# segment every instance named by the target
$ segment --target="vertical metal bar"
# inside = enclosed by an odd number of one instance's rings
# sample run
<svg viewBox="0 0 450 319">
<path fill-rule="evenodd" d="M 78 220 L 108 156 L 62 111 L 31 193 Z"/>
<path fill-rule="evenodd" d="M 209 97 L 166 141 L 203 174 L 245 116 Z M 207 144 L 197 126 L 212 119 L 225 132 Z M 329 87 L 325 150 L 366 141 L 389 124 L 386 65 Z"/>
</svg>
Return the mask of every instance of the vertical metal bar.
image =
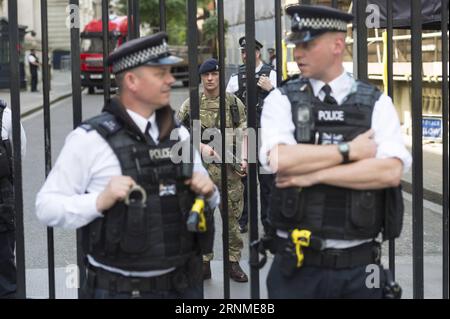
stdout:
<svg viewBox="0 0 450 319">
<path fill-rule="evenodd" d="M 82 108 L 81 89 L 80 66 L 80 38 L 79 21 L 72 21 L 74 22 L 70 29 L 71 43 L 72 84 L 73 111 L 73 125 L 75 129 L 81 122 L 82 120 Z M 79 8 L 79 0 L 69 0 L 70 4 L 74 7 Z M 79 19 L 79 15 L 74 15 L 74 19 Z"/>
<path fill-rule="evenodd" d="M 188 52 L 189 74 L 190 113 L 192 133 L 191 140 L 194 141 L 194 136 L 198 135 L 199 133 L 193 122 L 199 120 L 199 98 L 198 63 L 198 41 L 197 18 L 197 0 L 188 0 L 187 2 L 188 22 Z M 194 149 L 198 148 L 200 145 L 193 145 Z"/>
<path fill-rule="evenodd" d="M 164 0 L 159 0 L 159 4 L 160 22 L 160 31 L 166 31 L 166 1 Z"/>
<path fill-rule="evenodd" d="M 230 297 L 229 264 L 228 262 L 229 258 L 229 236 L 228 213 L 229 209 L 228 204 L 228 188 L 227 171 L 225 161 L 226 137 L 225 133 L 226 121 L 226 104 L 225 81 L 225 48 L 224 5 L 223 0 L 218 0 L 217 4 L 219 40 L 219 55 L 220 77 L 220 126 L 222 137 L 222 163 L 221 168 L 222 190 L 221 194 L 222 202 L 222 208 L 221 208 L 223 224 L 223 242 L 224 270 L 224 299 L 229 299 Z"/>
<path fill-rule="evenodd" d="M 386 0 L 387 24 L 387 77 L 387 86 L 388 90 L 387 95 L 393 99 L 393 84 L 394 86 L 393 77 L 393 1 Z M 389 245 L 389 268 L 392 273 L 394 281 L 395 279 L 395 240 L 390 240 Z"/>
<path fill-rule="evenodd" d="M 79 15 L 79 0 L 69 0 L 69 4 L 71 5 L 71 14 L 74 20 L 71 21 L 70 33 L 71 41 L 71 51 L 72 85 L 73 120 L 73 127 L 75 128 L 82 122 L 82 106 L 81 89 L 80 66 L 80 32 L 79 28 L 80 26 Z M 85 269 L 82 247 L 82 234 L 81 230 L 77 230 L 76 234 L 77 246 L 77 263 L 80 270 L 80 286 L 81 288 L 86 278 Z M 78 289 L 78 294 L 79 298 L 82 298 L 82 293 L 81 289 Z M 74 10 L 78 10 L 77 14 L 73 14 Z"/>
<path fill-rule="evenodd" d="M 357 79 L 368 81 L 368 59 L 367 36 L 367 27 L 365 23 L 366 17 L 366 12 L 367 0 L 359 0 L 357 1 L 353 1 L 354 8 L 356 12 L 357 29 L 356 33 L 357 49 L 356 58 L 357 56 Z"/>
<path fill-rule="evenodd" d="M 110 72 L 109 67 L 107 63 L 107 59 L 109 54 L 109 49 L 110 51 L 109 45 L 110 35 L 109 28 L 109 0 L 102 0 L 102 24 L 103 46 L 103 78 L 104 100 L 105 106 L 110 98 L 110 91 L 111 83 Z"/>
<path fill-rule="evenodd" d="M 16 223 L 16 255 L 17 277 L 17 286 L 16 297 L 22 299 L 26 298 L 25 250 L 24 243 L 23 205 L 22 178 L 21 153 L 21 132 L 20 117 L 21 113 L 20 104 L 20 78 L 19 63 L 20 49 L 17 9 L 17 1 L 8 1 L 8 7 L 9 29 L 9 50 L 10 72 L 10 93 L 11 99 L 12 121 L 13 166 L 14 188 L 14 199 Z"/>
<path fill-rule="evenodd" d="M 338 8 L 338 0 L 332 0 L 332 4 L 331 2 L 333 8 Z"/>
<path fill-rule="evenodd" d="M 43 105 L 44 127 L 44 138 L 45 160 L 45 176 L 47 177 L 50 172 L 52 166 L 51 149 L 51 140 L 50 101 L 49 97 L 50 93 L 50 82 L 48 40 L 48 23 L 47 0 L 41 0 L 41 25 L 42 32 L 41 36 L 42 40 L 42 54 L 43 68 L 42 72 L 43 76 Z M 48 267 L 49 297 L 49 299 L 55 299 L 55 268 L 54 245 L 54 235 L 53 228 L 47 226 Z"/>
<path fill-rule="evenodd" d="M 139 0 L 133 0 L 133 10 L 134 22 L 133 24 L 135 37 L 138 38 L 140 37 L 140 15 L 139 4 Z"/>
<path fill-rule="evenodd" d="M 276 0 L 274 1 L 275 11 L 275 39 L 276 43 L 275 44 L 276 60 L 277 82 L 277 86 L 281 86 L 280 85 L 282 81 L 282 66 L 283 60 L 282 62 L 283 57 L 282 50 L 282 31 L 281 10 L 282 10 L 281 6 L 281 0 Z"/>
<path fill-rule="evenodd" d="M 194 159 L 194 152 L 198 151 L 200 146 L 198 137 L 201 136 L 200 128 L 197 124 L 200 116 L 199 107 L 199 91 L 198 58 L 198 40 L 197 17 L 197 0 L 187 0 L 187 11 L 188 17 L 187 21 L 188 35 L 187 39 L 188 49 L 189 88 L 190 106 L 190 117 L 191 121 L 190 125 L 191 129 L 191 163 Z"/>
<path fill-rule="evenodd" d="M 136 37 L 134 23 L 135 25 L 134 8 L 134 1 L 136 0 L 128 0 L 128 8 L 127 12 L 128 24 L 128 40 L 135 39 Z"/>
<path fill-rule="evenodd" d="M 413 160 L 412 176 L 413 194 L 413 204 L 412 208 L 413 222 L 413 297 L 416 299 L 423 299 L 424 295 L 423 234 L 423 170 L 422 127 L 422 35 L 421 0 L 411 0 L 411 52 L 412 74 L 412 128 L 413 142 L 412 146 Z"/>
<path fill-rule="evenodd" d="M 443 279 L 443 299 L 449 299 L 449 196 L 448 198 L 449 190 L 449 114 L 449 98 L 448 63 L 449 59 L 448 44 L 449 46 L 448 31 L 449 15 L 448 0 L 442 0 L 441 8 L 442 16 L 441 22 L 442 38 L 442 99 L 443 143 L 443 201 L 442 205 L 443 209 Z"/>
<path fill-rule="evenodd" d="M 246 81 L 247 89 L 248 123 L 248 128 L 257 132 L 257 116 L 256 112 L 257 96 L 257 91 L 255 77 L 255 68 L 256 68 L 255 53 L 256 48 L 255 41 L 255 0 L 247 0 L 245 3 L 245 26 L 246 48 L 247 55 L 246 64 L 246 71 L 247 77 Z M 248 204 L 250 231 L 250 243 L 258 239 L 258 217 L 257 194 L 257 185 L 256 181 L 258 168 L 256 162 L 249 160 L 247 183 L 248 183 Z M 259 271 L 251 266 L 250 275 L 250 293 L 252 299 L 260 299 L 259 275 Z M 256 263 L 259 257 L 256 251 L 250 249 L 250 263 Z M 257 156 L 257 145 L 249 145 L 249 156 L 253 153 Z"/>
<path fill-rule="evenodd" d="M 134 39 L 139 37 L 140 36 L 140 32 L 139 28 L 140 24 L 139 13 L 139 0 L 128 0 L 128 29 L 129 39 Z"/>
</svg>

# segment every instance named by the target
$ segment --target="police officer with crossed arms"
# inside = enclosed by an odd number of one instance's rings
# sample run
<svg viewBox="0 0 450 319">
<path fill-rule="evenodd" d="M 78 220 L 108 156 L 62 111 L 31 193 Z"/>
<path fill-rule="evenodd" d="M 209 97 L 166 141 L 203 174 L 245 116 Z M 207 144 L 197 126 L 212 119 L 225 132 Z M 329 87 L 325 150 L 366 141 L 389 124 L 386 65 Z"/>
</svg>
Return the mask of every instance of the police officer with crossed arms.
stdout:
<svg viewBox="0 0 450 319">
<path fill-rule="evenodd" d="M 375 240 L 381 232 L 384 240 L 394 238 L 400 234 L 402 201 L 399 186 L 402 174 L 409 169 L 412 161 L 403 141 L 398 117 L 391 99 L 370 84 L 355 79 L 343 69 L 347 24 L 352 21 L 352 15 L 328 7 L 301 5 L 293 5 L 286 8 L 287 14 L 292 17 L 292 31 L 286 41 L 295 44 L 294 57 L 301 72 L 301 76 L 290 80 L 266 97 L 262 117 L 262 146 L 259 160 L 276 174 L 276 187 L 272 194 L 268 220 L 273 228 L 273 241 L 268 245 L 275 255 L 267 280 L 269 298 L 381 298 L 385 274 L 380 263 L 381 245 Z M 368 265 L 377 265 L 381 281 L 372 287 L 366 285 Z"/>
<path fill-rule="evenodd" d="M 194 153 L 194 165 L 182 158 L 174 161 L 175 156 L 189 141 L 189 132 L 178 125 L 169 104 L 171 86 L 175 81 L 171 73 L 171 66 L 182 60 L 170 54 L 165 33 L 161 33 L 129 41 L 111 54 L 108 59 L 119 87 L 118 95 L 105 106 L 102 114 L 86 121 L 69 135 L 54 168 L 37 196 L 36 202 L 37 216 L 45 225 L 75 229 L 81 228 L 83 233 L 83 248 L 87 265 L 87 281 L 83 284 L 86 298 L 203 298 L 202 263 L 202 254 L 212 252 L 212 210 L 220 203 L 219 193 L 201 163 L 198 152 Z M 198 200 L 205 199 L 208 205 L 199 220 L 198 229 L 202 226 L 204 232 L 193 232 L 187 227 L 196 194 Z"/>
</svg>

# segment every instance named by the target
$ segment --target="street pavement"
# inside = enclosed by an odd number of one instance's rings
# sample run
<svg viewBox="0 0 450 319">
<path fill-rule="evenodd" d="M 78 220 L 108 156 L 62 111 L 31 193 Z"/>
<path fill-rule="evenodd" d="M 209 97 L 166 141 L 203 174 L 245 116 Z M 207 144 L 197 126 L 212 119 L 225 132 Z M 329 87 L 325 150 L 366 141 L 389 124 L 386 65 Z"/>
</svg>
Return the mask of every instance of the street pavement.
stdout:
<svg viewBox="0 0 450 319">
<path fill-rule="evenodd" d="M 51 80 L 50 101 L 54 103 L 68 97 L 72 94 L 71 79 L 71 73 L 67 71 L 57 70 L 53 70 L 52 73 Z M 38 88 L 38 92 L 31 92 L 27 90 L 22 90 L 20 93 L 20 104 L 22 117 L 29 115 L 41 109 L 43 104 L 42 82 L 39 82 Z M 1 89 L 0 92 L 0 98 L 7 102 L 10 106 L 10 94 L 9 90 Z"/>
<path fill-rule="evenodd" d="M 42 112 L 37 110 L 42 104 L 41 94 L 21 92 L 21 112 L 29 115 L 23 116 L 23 123 L 27 133 L 28 143 L 27 155 L 23 162 L 24 219 L 27 278 L 27 296 L 31 298 L 48 298 L 47 249 L 46 228 L 40 224 L 35 216 L 34 207 L 35 196 L 45 179 L 43 141 L 44 134 Z M 442 298 L 442 207 L 426 201 L 424 212 L 424 258 L 425 280 L 424 285 L 426 298 Z M 76 262 L 75 231 L 55 229 L 56 294 L 57 298 L 76 298 L 76 289 L 70 286 L 71 268 Z M 396 272 L 397 278 L 404 290 L 404 298 L 412 298 L 412 200 L 410 195 L 405 193 L 405 218 L 402 236 L 396 243 Z M 54 163 L 67 135 L 72 129 L 72 100 L 67 98 L 52 104 L 51 119 L 52 158 Z M 212 264 L 213 279 L 205 281 L 205 298 L 223 298 L 222 241 L 220 213 L 216 211 L 216 225 L 215 258 Z M 432 185 L 434 191 L 439 192 L 440 182 L 434 180 L 439 178 L 438 167 L 442 162 L 438 147 L 434 146 L 430 151 L 429 145 L 424 147 L 424 176 L 432 182 L 424 186 Z M 70 80 L 70 73 L 55 72 L 53 78 L 58 83 L 52 83 L 52 87 L 55 91 L 52 95 L 53 102 L 71 93 Z M 84 120 L 100 112 L 103 101 L 102 94 L 90 95 L 83 94 L 82 99 Z M 250 283 L 236 283 L 231 281 L 231 298 L 236 299 L 247 299 L 250 295 Z M 188 90 L 180 85 L 175 86 L 172 96 L 172 106 L 178 107 L 188 95 Z M 265 280 L 271 260 L 270 256 L 268 262 L 261 271 L 260 278 L 261 298 L 267 298 Z M 247 233 L 243 235 L 245 245 L 241 265 L 249 275 L 248 258 L 249 254 Z M 388 251 L 386 243 L 383 253 L 384 264 L 389 265 L 386 258 Z M 5 99 L 6 93 L 0 90 L 0 97 Z M 404 178 L 407 182 L 408 175 Z"/>
</svg>

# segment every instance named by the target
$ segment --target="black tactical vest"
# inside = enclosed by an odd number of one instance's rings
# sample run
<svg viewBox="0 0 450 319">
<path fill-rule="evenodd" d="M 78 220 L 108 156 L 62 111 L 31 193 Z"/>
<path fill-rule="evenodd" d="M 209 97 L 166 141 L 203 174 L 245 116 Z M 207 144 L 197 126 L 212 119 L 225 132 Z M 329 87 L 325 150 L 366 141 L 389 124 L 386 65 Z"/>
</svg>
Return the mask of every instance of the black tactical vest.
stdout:
<svg viewBox="0 0 450 319">
<path fill-rule="evenodd" d="M 33 73 L 38 71 L 38 66 L 35 65 L 31 63 L 29 63 L 30 71 L 30 73 Z M 30 56 L 33 56 L 35 58 L 36 62 L 40 63 L 39 62 L 38 58 L 35 54 L 31 53 L 30 52 Z"/>
<path fill-rule="evenodd" d="M 15 229 L 14 206 L 14 201 L 12 179 L 12 154 L 10 140 L 3 140 L 0 135 L 0 232 L 11 231 Z M 4 110 L 6 106 L 4 102 L 0 100 L 0 134 L 3 126 L 3 118 Z"/>
<path fill-rule="evenodd" d="M 326 185 L 317 185 L 312 187 L 304 188 L 276 189 L 272 194 L 270 217 L 271 222 L 277 229 L 290 230 L 295 228 L 302 229 L 307 229 L 317 236 L 329 239 L 343 239 L 347 240 L 375 238 L 382 231 L 385 209 L 384 190 L 368 190 L 362 191 Z M 371 85 L 356 80 L 354 88 L 342 105 L 330 105 L 322 102 L 314 96 L 308 81 L 304 79 L 296 79 L 287 82 L 281 87 L 281 92 L 289 97 L 292 107 L 293 121 L 296 126 L 296 131 L 295 135 L 298 142 L 314 144 L 335 144 L 351 140 L 370 129 L 373 109 L 381 94 L 377 88 Z M 309 141 L 301 140 L 302 134 L 298 134 L 300 130 L 304 129 L 304 106 L 309 106 L 311 119 Z"/>
<path fill-rule="evenodd" d="M 247 96 L 246 69 L 246 64 L 240 65 L 239 70 L 237 74 L 238 78 L 238 83 L 239 89 L 235 94 L 244 104 L 247 108 L 247 99 L 246 101 Z M 266 91 L 257 86 L 257 104 L 258 124 L 261 115 L 264 99 L 268 96 L 269 92 Z M 263 75 L 270 77 L 270 72 L 274 69 L 270 65 L 263 63 L 261 70 L 255 74 L 256 78 L 255 81 L 258 82 L 259 78 Z"/>
<path fill-rule="evenodd" d="M 123 126 L 121 121 L 111 114 L 106 112 L 86 122 L 82 127 L 88 130 L 95 129 L 109 144 L 119 160 L 123 175 L 132 177 L 137 184 L 143 187 L 148 195 L 144 208 L 133 205 L 128 206 L 123 202 L 118 203 L 109 210 L 104 213 L 104 217 L 95 220 L 83 229 L 84 248 L 96 261 L 110 266 L 132 271 L 144 271 L 171 268 L 183 265 L 197 249 L 194 233 L 188 232 L 186 225 L 188 215 L 194 201 L 194 196 L 184 182 L 192 176 L 192 165 L 186 164 L 174 164 L 171 159 L 171 147 L 180 141 L 163 140 L 156 146 L 151 146 L 138 135 Z"/>
</svg>

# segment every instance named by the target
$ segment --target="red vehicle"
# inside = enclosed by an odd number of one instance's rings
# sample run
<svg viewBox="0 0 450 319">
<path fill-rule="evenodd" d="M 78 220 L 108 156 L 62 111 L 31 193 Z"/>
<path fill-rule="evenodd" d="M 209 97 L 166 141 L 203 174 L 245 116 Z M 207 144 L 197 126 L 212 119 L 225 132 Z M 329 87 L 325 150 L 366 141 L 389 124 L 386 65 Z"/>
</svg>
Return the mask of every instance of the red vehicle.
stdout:
<svg viewBox="0 0 450 319">
<path fill-rule="evenodd" d="M 95 93 L 95 88 L 102 89 L 103 87 L 103 48 L 102 25 L 102 19 L 90 21 L 85 27 L 83 31 L 80 35 L 81 41 L 80 49 L 81 71 L 81 85 L 88 88 L 89 95 Z M 119 46 L 123 44 L 126 40 L 128 29 L 128 22 L 126 16 L 117 17 L 111 18 L 109 22 L 109 48 L 110 52 Z M 113 75 L 111 75 L 111 85 L 116 86 Z"/>
</svg>

